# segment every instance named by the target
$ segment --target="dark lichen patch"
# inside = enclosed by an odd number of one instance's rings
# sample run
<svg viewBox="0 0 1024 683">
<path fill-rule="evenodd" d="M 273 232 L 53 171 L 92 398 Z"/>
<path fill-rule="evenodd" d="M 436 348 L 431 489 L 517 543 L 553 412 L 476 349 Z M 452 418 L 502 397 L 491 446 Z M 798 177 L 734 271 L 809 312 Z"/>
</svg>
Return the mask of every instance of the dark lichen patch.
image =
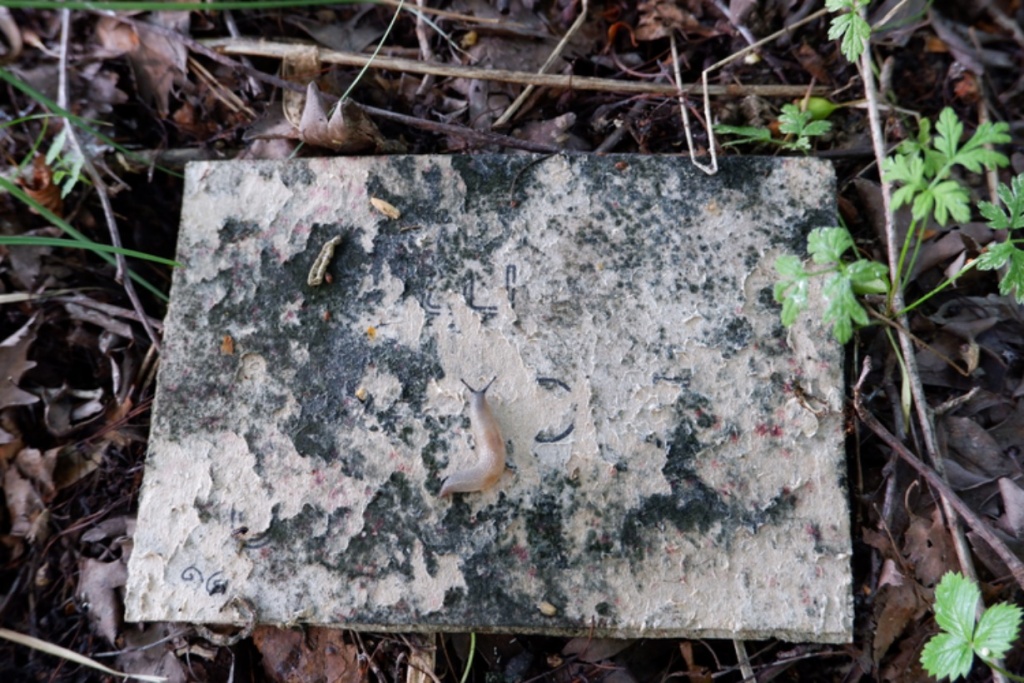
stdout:
<svg viewBox="0 0 1024 683">
<path fill-rule="evenodd" d="M 732 358 L 735 354 L 748 346 L 755 335 L 752 325 L 746 317 L 736 316 L 727 319 L 717 327 L 715 332 L 712 336 L 711 343 L 717 348 L 721 349 L 723 358 L 727 359 Z"/>
<path fill-rule="evenodd" d="M 308 165 L 302 164 L 291 164 L 279 167 L 279 177 L 281 182 L 284 186 L 294 190 L 301 190 L 313 186 L 317 181 L 317 175 Z"/>
<path fill-rule="evenodd" d="M 223 243 L 232 243 L 258 235 L 262 230 L 262 226 L 258 223 L 254 221 L 240 220 L 232 218 L 228 218 L 223 223 L 218 232 Z"/>
<path fill-rule="evenodd" d="M 567 515 L 559 499 L 553 493 L 541 493 L 536 499 L 532 508 L 524 511 L 531 559 L 536 566 L 544 568 L 543 572 L 566 568 L 568 564 L 566 549 L 572 546 L 564 537 L 563 521 Z"/>
</svg>

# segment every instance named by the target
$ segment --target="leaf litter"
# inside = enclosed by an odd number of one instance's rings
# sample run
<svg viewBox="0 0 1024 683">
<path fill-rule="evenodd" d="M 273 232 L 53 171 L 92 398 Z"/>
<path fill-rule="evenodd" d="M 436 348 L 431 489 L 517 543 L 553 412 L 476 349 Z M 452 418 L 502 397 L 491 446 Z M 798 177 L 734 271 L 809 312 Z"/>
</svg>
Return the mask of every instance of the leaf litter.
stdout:
<svg viewBox="0 0 1024 683">
<path fill-rule="evenodd" d="M 382 55 L 496 69 L 537 70 L 575 19 L 581 3 L 457 0 L 427 23 L 409 13 L 385 36 L 394 9 L 371 5 L 265 11 L 104 13 L 72 12 L 70 53 L 61 67 L 58 13 L 0 8 L 0 27 L 11 74 L 53 99 L 61 68 L 68 77 L 68 103 L 81 118 L 102 121 L 117 142 L 150 152 L 148 166 L 103 143 L 88 148 L 115 186 L 128 189 L 111 199 L 125 220 L 123 239 L 132 246 L 166 253 L 174 241 L 181 184 L 155 172 L 155 165 L 179 167 L 183 158 L 282 158 L 292 154 L 511 151 L 517 140 L 562 149 L 674 154 L 685 148 L 674 97 L 556 88 L 538 88 L 503 132 L 492 128 L 524 84 L 370 69 L 339 108 L 333 104 L 354 82 L 357 69 L 322 62 L 318 48 L 359 54 L 384 39 Z M 405 672 L 457 680 L 465 670 L 518 682 L 545 675 L 566 680 L 649 681 L 678 676 L 702 681 L 740 670 L 729 641 L 620 642 L 479 636 L 477 659 L 469 660 L 466 638 L 444 635 L 431 639 L 264 627 L 230 648 L 203 640 L 192 625 L 124 625 L 121 593 L 131 538 L 157 356 L 110 268 L 88 254 L 48 247 L 9 247 L 0 252 L 0 283 L 4 292 L 34 294 L 72 289 L 73 300 L 28 299 L 1 309 L 0 470 L 6 513 L 0 531 L 8 624 L 86 652 L 115 648 L 118 667 L 184 681 L 255 680 L 397 680 Z M 1024 404 L 1024 352 L 1020 306 L 998 292 L 995 273 L 975 269 L 909 316 L 920 374 L 933 407 L 956 404 L 936 417 L 948 480 L 1016 553 L 1024 553 Z M 809 680 L 924 680 L 918 654 L 936 629 L 931 616 L 932 590 L 943 573 L 959 566 L 952 533 L 934 491 L 868 434 L 853 428 L 859 444 L 851 489 L 861 531 L 853 559 L 859 588 L 857 640 L 845 649 L 767 644 L 752 657 L 762 681 L 785 672 Z M 891 96 L 903 109 L 884 112 L 893 142 L 912 137 L 919 124 L 903 111 L 934 119 L 950 97 L 962 119 L 977 122 L 977 113 L 1019 121 L 1021 83 L 1013 56 L 1023 47 L 1002 3 L 961 3 L 957 8 L 888 0 L 869 7 Z M 884 262 L 884 216 L 853 66 L 843 60 L 822 18 L 722 68 L 714 77 L 738 93 L 713 102 L 719 123 L 762 127 L 779 137 L 779 112 L 811 88 L 831 85 L 833 131 L 818 149 L 836 158 L 844 214 L 864 254 Z M 819 3 L 800 0 L 646 0 L 593 7 L 552 72 L 662 84 L 671 83 L 670 35 L 679 37 L 682 80 L 696 83 L 704 65 L 720 61 L 762 36 L 809 16 Z M 65 151 L 48 163 L 44 153 L 62 126 L 29 119 L 5 129 L 5 171 L 42 204 L 92 236 L 103 237 L 95 189 L 79 182 L 64 199 L 57 178 Z M 976 217 L 928 227 L 907 279 L 908 292 L 921 294 L 1007 238 Z M 861 331 L 860 351 L 874 358 L 872 410 L 902 436 L 898 366 L 878 327 Z M 310 44 L 303 60 L 284 60 L 280 79 L 267 59 L 224 58 L 203 49 L 201 38 L 234 34 Z M 1006 565 L 976 532 L 967 533 L 986 599 L 1014 597 Z M 4 645 L 0 669 L 59 680 L 84 680 L 72 666 L 57 668 Z M 54 226 L 7 198 L 0 206 L 0 233 L 56 235 Z M 744 87 L 784 82 L 800 85 L 789 100 L 744 92 Z M 42 105 L 17 93 L 19 115 L 44 114 Z M 165 288 L 170 273 L 151 268 L 143 272 Z M 143 304 L 157 323 L 163 304 L 154 297 Z M 1020 647 L 1007 654 L 1006 666 L 1021 670 Z M 979 183 L 969 199 L 997 200 Z M 1012 173 L 1024 170 L 1018 148 Z M 403 124 L 382 113 L 402 113 Z M 698 147 L 710 144 L 698 129 Z"/>
</svg>

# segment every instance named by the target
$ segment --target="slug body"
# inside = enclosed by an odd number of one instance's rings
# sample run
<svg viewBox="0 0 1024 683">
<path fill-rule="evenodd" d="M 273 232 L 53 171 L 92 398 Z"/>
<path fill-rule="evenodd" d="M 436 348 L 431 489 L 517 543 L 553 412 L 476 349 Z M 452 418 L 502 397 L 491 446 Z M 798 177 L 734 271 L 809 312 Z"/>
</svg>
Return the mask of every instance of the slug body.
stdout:
<svg viewBox="0 0 1024 683">
<path fill-rule="evenodd" d="M 505 443 L 496 420 L 489 406 L 485 394 L 495 379 L 493 379 L 481 390 L 475 390 L 462 380 L 471 393 L 470 404 L 470 421 L 478 458 L 477 463 L 471 468 L 454 473 L 445 479 L 438 496 L 445 497 L 455 493 L 477 492 L 490 488 L 496 483 L 504 471 L 506 460 L 506 452 Z"/>
</svg>

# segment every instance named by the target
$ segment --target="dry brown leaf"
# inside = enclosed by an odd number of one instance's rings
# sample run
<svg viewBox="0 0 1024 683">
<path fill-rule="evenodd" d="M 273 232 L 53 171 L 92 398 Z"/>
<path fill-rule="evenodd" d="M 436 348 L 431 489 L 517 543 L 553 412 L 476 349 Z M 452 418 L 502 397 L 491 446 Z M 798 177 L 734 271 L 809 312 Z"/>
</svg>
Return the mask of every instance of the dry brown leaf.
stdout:
<svg viewBox="0 0 1024 683">
<path fill-rule="evenodd" d="M 158 643 L 186 629 L 178 625 L 163 622 L 148 624 L 142 629 L 126 629 L 124 633 L 125 649 L 117 658 L 117 669 L 139 675 L 149 675 L 166 677 L 168 683 L 185 683 L 189 680 L 185 668 L 180 659 L 176 656 L 172 642 Z"/>
<path fill-rule="evenodd" d="M 1002 529 L 1019 540 L 1024 540 L 1024 490 L 1010 478 L 1001 478 L 998 483 L 1003 503 L 1003 513 L 997 523 Z"/>
<path fill-rule="evenodd" d="M 283 78 L 298 84 L 313 84 L 321 75 L 321 66 L 318 49 L 314 46 L 310 45 L 291 50 L 283 57 L 281 67 Z M 284 90 L 282 96 L 282 109 L 285 117 L 296 129 L 300 128 L 308 94 L 308 87 L 306 94 L 289 90 Z"/>
<path fill-rule="evenodd" d="M 36 362 L 27 360 L 28 349 L 36 339 L 36 331 L 35 318 L 32 318 L 18 330 L 0 343 L 0 408 L 17 405 L 30 405 L 39 401 L 39 397 L 21 389 L 17 385 L 24 373 L 36 366 Z"/>
<path fill-rule="evenodd" d="M 876 625 L 872 645 L 872 657 L 877 666 L 894 641 L 900 636 L 911 621 L 923 615 L 930 606 L 926 593 L 915 581 L 909 580 L 900 585 L 890 585 L 879 590 L 876 596 L 875 609 L 877 616 Z"/>
<path fill-rule="evenodd" d="M 276 627 L 262 626 L 256 628 L 253 634 L 253 641 L 262 656 L 263 668 L 269 679 L 277 683 L 361 683 L 366 680 L 366 672 L 360 667 L 358 647 L 344 641 L 344 630 L 310 626 L 304 633 Z"/>
<path fill-rule="evenodd" d="M 1005 455 L 993 436 L 973 419 L 946 415 L 939 423 L 944 430 L 951 457 L 956 459 L 964 467 L 993 478 L 1010 474 L 1013 469 L 1013 463 Z"/>
<path fill-rule="evenodd" d="M 17 467 L 9 467 L 4 475 L 3 484 L 3 491 L 11 521 L 11 527 L 9 532 L 11 536 L 26 538 L 38 532 L 36 524 L 38 519 L 45 511 L 45 506 L 33 482 L 22 474 Z"/>
<path fill-rule="evenodd" d="M 668 37 L 676 30 L 686 33 L 694 31 L 700 28 L 698 21 L 692 13 L 680 6 L 681 3 L 671 0 L 643 0 L 638 4 L 639 18 L 634 34 L 637 40 L 650 41 Z"/>
<path fill-rule="evenodd" d="M 30 177 L 21 179 L 21 185 L 26 194 L 47 209 L 59 217 L 63 217 L 63 200 L 61 196 L 61 188 L 53 182 L 53 172 L 42 155 L 38 155 L 34 158 Z"/>
<path fill-rule="evenodd" d="M 137 48 L 127 53 L 127 57 L 134 73 L 139 90 L 144 99 L 154 104 L 161 117 L 167 117 L 169 113 L 169 98 L 172 87 L 177 83 L 185 82 L 187 51 L 182 41 L 168 36 L 139 22 L 136 26 L 139 43 Z M 148 22 L 184 34 L 188 34 L 190 13 L 186 12 L 154 12 L 148 16 Z"/>
<path fill-rule="evenodd" d="M 104 562 L 90 558 L 82 558 L 79 563 L 78 597 L 87 608 L 89 619 L 97 633 L 102 636 L 112 645 L 116 645 L 116 641 L 123 619 L 123 601 L 118 589 L 123 588 L 127 580 L 127 567 L 122 559 L 111 562 Z"/>
<path fill-rule="evenodd" d="M 34 448 L 25 448 L 15 458 L 14 464 L 22 475 L 34 484 L 44 503 L 51 502 L 57 492 L 53 482 L 53 476 L 59 448 L 53 448 L 43 452 Z"/>
<path fill-rule="evenodd" d="M 936 505 L 931 512 L 931 519 L 914 515 L 904 537 L 905 542 L 904 549 L 905 555 L 915 566 L 915 574 L 920 583 L 926 586 L 934 586 L 946 572 L 957 570 L 957 562 L 940 509 Z"/>
<path fill-rule="evenodd" d="M 131 25 L 111 16 L 101 16 L 97 18 L 95 27 L 96 35 L 102 48 L 107 52 L 101 56 L 108 57 L 118 57 L 133 51 L 139 47 L 139 36 Z"/>
<path fill-rule="evenodd" d="M 349 99 L 335 108 L 329 120 L 325 111 L 321 95 L 315 83 L 311 82 L 307 88 L 306 101 L 299 127 L 299 138 L 309 144 L 347 154 L 355 154 L 379 150 L 387 146 L 374 123 L 356 103 Z"/>
</svg>

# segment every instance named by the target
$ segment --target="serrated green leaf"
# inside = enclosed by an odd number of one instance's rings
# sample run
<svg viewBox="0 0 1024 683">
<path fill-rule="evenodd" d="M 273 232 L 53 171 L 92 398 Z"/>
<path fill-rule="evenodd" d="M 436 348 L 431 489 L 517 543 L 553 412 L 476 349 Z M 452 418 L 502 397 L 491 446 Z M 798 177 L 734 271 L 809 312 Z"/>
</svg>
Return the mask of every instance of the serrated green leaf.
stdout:
<svg viewBox="0 0 1024 683">
<path fill-rule="evenodd" d="M 940 225 L 945 225 L 950 216 L 957 222 L 967 222 L 970 218 L 970 199 L 966 188 L 959 182 L 955 180 L 946 180 L 937 184 L 929 191 L 921 195 L 930 194 L 934 201 L 934 210 L 936 219 Z M 915 218 L 916 216 L 916 201 L 915 203 Z"/>
<path fill-rule="evenodd" d="M 934 141 L 934 148 L 944 155 L 948 161 L 955 157 L 964 128 L 958 117 L 951 107 L 946 107 L 940 113 L 936 126 L 937 137 Z"/>
<path fill-rule="evenodd" d="M 775 269 L 784 278 L 775 284 L 773 293 L 776 301 L 783 304 L 781 319 L 784 326 L 788 327 L 792 325 L 800 313 L 806 308 L 808 301 L 808 280 L 810 276 L 804 268 L 800 259 L 793 255 L 783 255 L 776 259 Z"/>
<path fill-rule="evenodd" d="M 825 5 L 827 10 L 831 12 L 838 12 L 844 10 L 852 10 L 853 8 L 852 0 L 826 0 Z"/>
<path fill-rule="evenodd" d="M 68 129 L 66 125 L 57 134 L 54 138 L 44 158 L 46 165 L 51 166 L 63 150 L 66 143 L 66 139 L 68 134 Z"/>
<path fill-rule="evenodd" d="M 808 236 L 808 252 L 815 263 L 821 264 L 836 263 L 840 261 L 843 254 L 854 245 L 852 237 L 847 229 L 839 227 L 813 229 Z"/>
<path fill-rule="evenodd" d="M 738 139 L 725 142 L 722 146 L 731 146 L 743 144 L 764 143 L 768 143 L 772 142 L 771 132 L 765 128 L 759 128 L 747 126 L 739 126 L 717 125 L 713 127 L 716 133 L 724 135 L 733 135 L 738 136 Z"/>
<path fill-rule="evenodd" d="M 833 17 L 828 34 L 829 39 L 835 40 L 841 38 L 840 50 L 850 62 L 856 62 L 863 52 L 866 40 L 870 37 L 871 31 L 870 26 L 854 9 L 850 11 Z"/>
<path fill-rule="evenodd" d="M 917 221 L 921 221 L 925 220 L 931 215 L 935 202 L 934 194 L 929 188 L 915 195 L 912 206 L 912 217 Z"/>
<path fill-rule="evenodd" d="M 920 155 L 898 155 L 888 157 L 883 163 L 883 175 L 885 180 L 892 183 L 898 182 L 910 187 L 914 191 L 926 189 L 924 162 Z"/>
<path fill-rule="evenodd" d="M 990 223 L 990 228 L 998 230 L 1012 230 L 1024 228 L 1024 174 L 1020 174 L 1011 179 L 1010 187 L 1004 184 L 999 185 L 997 193 L 1006 209 L 996 204 L 984 201 L 979 203 L 979 211 Z"/>
<path fill-rule="evenodd" d="M 939 633 L 929 640 L 922 651 L 920 659 L 922 665 L 929 675 L 939 678 L 949 677 L 952 681 L 966 676 L 970 671 L 974 656 L 969 642 L 948 633 Z"/>
<path fill-rule="evenodd" d="M 975 613 L 980 596 L 980 590 L 976 584 L 957 573 L 947 572 L 935 588 L 935 604 L 934 608 L 936 623 L 944 630 L 966 641 L 971 641 L 974 631 Z"/>
<path fill-rule="evenodd" d="M 1009 254 L 1008 261 L 1009 265 L 1006 272 L 1000 282 L 999 286 L 1000 294 L 1004 296 L 1012 295 L 1018 303 L 1024 303 L 1024 251 L 1014 248 Z"/>
<path fill-rule="evenodd" d="M 983 659 L 992 660 L 1001 658 L 1010 648 L 1017 637 L 1021 620 L 1022 612 L 1020 607 L 1005 603 L 990 606 L 983 614 L 974 632 L 974 649 Z"/>
<path fill-rule="evenodd" d="M 866 326 L 869 322 L 867 314 L 854 295 L 849 279 L 839 274 L 835 274 L 827 279 L 822 289 L 822 296 L 826 304 L 823 319 L 824 324 L 833 326 L 833 334 L 840 343 L 847 343 L 852 336 L 853 323 Z"/>
<path fill-rule="evenodd" d="M 832 123 L 824 120 L 813 120 L 803 128 L 803 135 L 811 137 L 824 135 L 830 131 L 832 127 Z"/>
<path fill-rule="evenodd" d="M 993 270 L 1001 268 L 1011 257 L 1013 253 L 1017 249 L 1013 243 L 1009 242 L 1000 242 L 989 245 L 983 253 L 976 259 L 976 268 L 980 270 Z"/>
</svg>

